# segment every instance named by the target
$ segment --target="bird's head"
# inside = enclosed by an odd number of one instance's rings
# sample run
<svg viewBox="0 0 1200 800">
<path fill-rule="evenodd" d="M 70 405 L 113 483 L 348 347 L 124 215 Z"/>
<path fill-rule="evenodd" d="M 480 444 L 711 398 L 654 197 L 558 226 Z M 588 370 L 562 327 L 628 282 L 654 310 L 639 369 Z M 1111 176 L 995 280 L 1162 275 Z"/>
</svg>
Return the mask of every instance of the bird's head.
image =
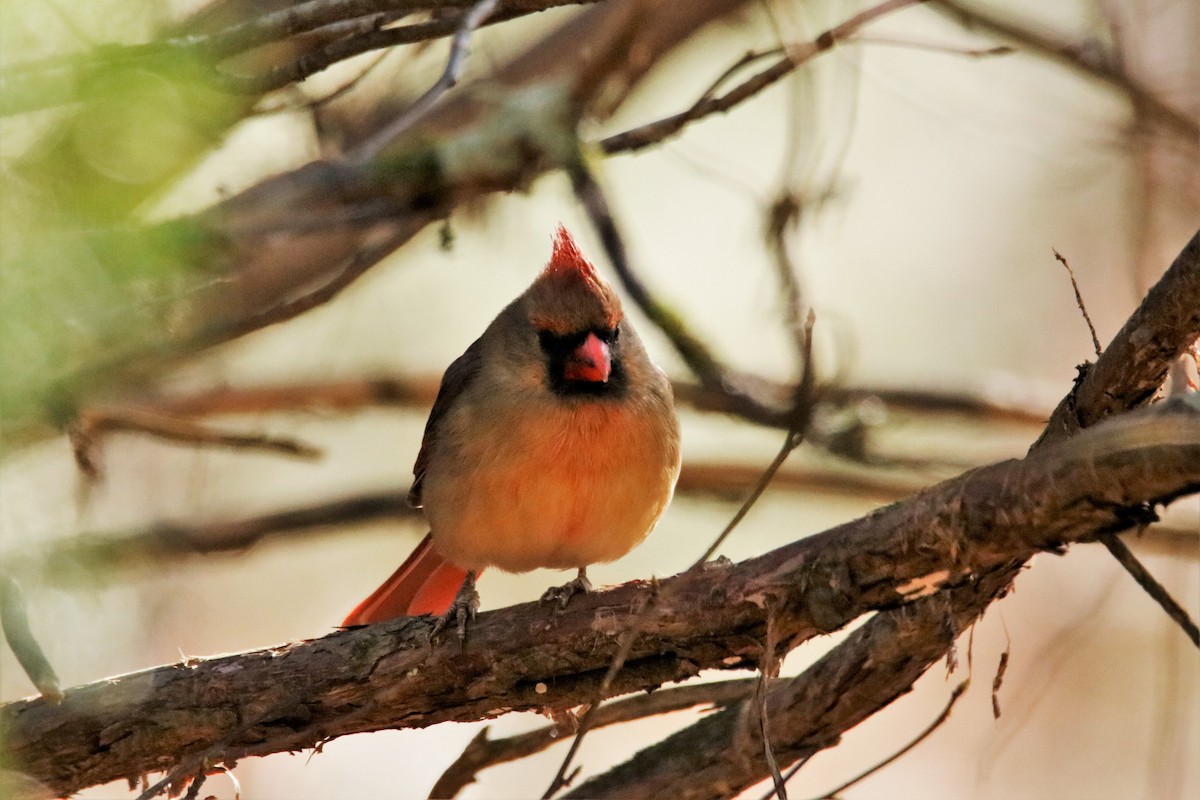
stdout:
<svg viewBox="0 0 1200 800">
<path fill-rule="evenodd" d="M 550 388 L 556 393 L 566 395 L 602 395 L 617 394 L 624 390 L 625 374 L 620 352 L 620 339 L 624 319 L 619 299 L 613 290 L 601 280 L 594 267 L 583 255 L 569 232 L 561 224 L 555 234 L 551 258 L 542 272 L 523 296 L 525 319 L 536 336 L 539 350 L 546 367 Z"/>
</svg>

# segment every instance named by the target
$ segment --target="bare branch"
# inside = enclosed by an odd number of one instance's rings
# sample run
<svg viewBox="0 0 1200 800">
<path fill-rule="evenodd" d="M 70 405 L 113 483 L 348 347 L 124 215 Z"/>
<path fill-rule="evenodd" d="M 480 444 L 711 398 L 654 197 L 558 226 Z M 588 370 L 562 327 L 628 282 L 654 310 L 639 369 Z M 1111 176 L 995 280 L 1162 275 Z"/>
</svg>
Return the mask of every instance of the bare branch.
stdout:
<svg viewBox="0 0 1200 800">
<path fill-rule="evenodd" d="M 1058 405 L 1034 447 L 1058 441 L 1113 414 L 1148 402 L 1163 383 L 1173 362 L 1200 338 L 1200 235 L 1198 231 L 1111 342 L 1094 365 L 1082 371 L 1073 389 Z"/>
<path fill-rule="evenodd" d="M 229 90 L 257 95 L 299 81 L 342 60 L 373 50 L 448 36 L 455 32 L 457 19 L 452 16 L 394 28 L 382 27 L 398 18 L 413 12 L 471 7 L 473 0 L 307 0 L 215 30 L 199 31 L 193 25 L 157 41 L 130 45 L 107 44 L 91 53 L 57 56 L 15 65 L 0 71 L 0 116 L 22 113 L 78 100 L 90 77 L 112 66 L 143 64 L 150 68 L 164 64 L 189 62 L 212 71 L 209 76 Z M 296 59 L 255 73 L 237 74 L 216 70 L 218 65 L 232 57 L 272 43 L 295 39 L 307 35 L 318 47 L 302 48 Z M 565 5 L 585 4 L 596 0 L 506 0 L 492 21 L 498 22 Z"/>
<path fill-rule="evenodd" d="M 436 82 L 402 114 L 391 121 L 368 140 L 355 149 L 355 157 L 365 162 L 374 159 L 388 146 L 423 117 L 442 95 L 457 84 L 466 60 L 471 36 L 475 30 L 493 14 L 500 0 L 477 0 L 470 8 L 462 13 L 459 23 L 451 42 L 451 49 L 445 69 Z"/>
<path fill-rule="evenodd" d="M 969 681 L 963 681 L 954 688 L 943 710 L 935 720 L 913 739 L 894 754 L 832 790 L 821 795 L 821 798 L 830 798 L 838 796 L 845 790 L 874 774 L 900 758 L 922 742 L 948 719 L 954 706 L 969 686 Z"/>
<path fill-rule="evenodd" d="M 5 639 L 22 668 L 45 700 L 51 703 L 61 702 L 63 696 L 57 676 L 33 634 L 28 621 L 24 597 L 17 582 L 7 574 L 0 573 L 0 623 Z"/>
<path fill-rule="evenodd" d="M 1102 532 L 1125 530 L 1144 522 L 1148 507 L 1200 489 L 1200 413 L 1183 400 L 1173 400 L 1098 427 L 1026 458 L 979 469 L 858 520 L 723 570 L 692 570 L 661 582 L 652 610 L 643 615 L 635 608 L 646 587 L 637 583 L 580 598 L 554 616 L 534 603 L 479 615 L 468 641 L 428 645 L 429 618 L 407 618 L 258 652 L 193 661 L 66 691 L 61 707 L 32 699 L 0 706 L 0 722 L 6 732 L 5 767 L 25 773 L 62 793 L 163 767 L 178 777 L 198 774 L 200 767 L 306 746 L 348 733 L 483 718 L 500 709 L 568 708 L 593 699 L 621 637 L 635 617 L 642 616 L 624 668 L 612 679 L 611 692 L 625 692 L 691 676 L 703 668 L 733 668 L 756 663 L 764 630 L 764 604 L 770 599 L 784 649 L 845 624 L 866 610 L 899 606 L 952 585 L 967 593 L 1000 591 L 1009 581 L 988 571 Z M 878 648 L 885 641 L 914 666 L 943 654 L 955 636 L 946 632 L 946 600 L 936 596 L 901 619 L 936 619 L 941 635 L 931 640 L 896 636 L 896 619 L 865 626 L 850 641 Z M 789 749 L 785 710 L 771 700 L 772 740 L 785 760 L 799 757 Z M 916 676 L 890 670 L 885 684 L 860 688 L 872 696 L 900 694 Z M 853 692 L 838 695 L 837 720 L 860 719 L 877 706 L 854 704 Z M 792 697 L 797 686 L 782 682 L 770 694 Z M 973 619 L 978 611 L 955 612 L 955 619 Z M 461 687 L 477 685 L 488 691 L 462 694 Z"/>
<path fill-rule="evenodd" d="M 1073 271 L 1065 257 L 1060 254 L 1057 249 L 1051 248 L 1055 258 L 1063 265 L 1067 272 L 1073 289 L 1077 305 L 1089 329 L 1094 347 L 1094 352 L 1097 357 L 1101 356 L 1102 349 L 1093 323 L 1089 315 Z"/>
<path fill-rule="evenodd" d="M 591 724 L 594 729 L 705 705 L 722 708 L 745 698 L 752 693 L 757 679 L 747 678 L 707 683 L 682 685 L 613 701 L 599 707 Z M 431 791 L 430 799 L 452 798 L 465 787 L 475 781 L 478 773 L 490 767 L 531 756 L 563 741 L 559 726 L 549 725 L 528 732 L 501 739 L 489 739 L 486 727 L 471 741 L 457 760 L 446 769 Z"/>
<path fill-rule="evenodd" d="M 690 123 L 716 113 L 724 113 L 782 79 L 816 56 L 842 43 L 868 23 L 891 12 L 926 1 L 924 0 L 887 0 L 856 15 L 837 26 L 826 31 L 811 41 L 791 46 L 782 59 L 721 96 L 713 96 L 716 87 L 725 80 L 732 70 L 750 62 L 744 57 L 727 71 L 689 108 L 685 111 L 603 139 L 599 144 L 606 154 L 613 154 L 636 151 L 660 142 L 677 133 Z"/>
<path fill-rule="evenodd" d="M 272 436 L 264 434 L 249 434 L 215 429 L 190 420 L 163 414 L 157 411 L 133 407 L 92 408 L 81 414 L 69 432 L 76 460 L 82 470 L 94 478 L 98 472 L 97 450 L 102 442 L 102 438 L 116 432 L 139 433 L 168 441 L 199 447 L 213 447 L 254 450 L 303 459 L 317 459 L 323 454 L 320 449 L 291 437 Z"/>
<path fill-rule="evenodd" d="M 1115 535 L 1099 536 L 1099 540 L 1143 589 L 1189 637 L 1195 646 L 1200 647 L 1200 630 L 1184 608 L 1176 601 L 1162 585 L 1136 558 L 1123 541 Z"/>
<path fill-rule="evenodd" d="M 952 648 L 959 632 L 972 625 L 1007 588 L 1022 568 L 1025 558 L 973 572 L 975 582 L 935 594 L 907 607 L 876 614 L 844 642 L 799 677 L 775 689 L 810 698 L 790 720 L 773 716 L 778 727 L 776 743 L 795 742 L 795 749 L 784 753 L 786 759 L 804 759 L 838 741 L 841 734 L 909 690 L 913 682 Z M 1080 413 L 1097 420 L 1122 407 L 1132 407 L 1147 399 L 1142 385 L 1149 375 L 1165 375 L 1177 352 L 1192 347 L 1200 313 L 1199 236 L 1192 241 L 1135 312 L 1122 331 L 1142 328 L 1161 337 L 1153 347 L 1133 348 L 1119 336 L 1098 360 L 1095 382 L 1080 396 Z M 628 794 L 640 788 L 652 797 L 657 781 L 706 770 L 705 779 L 723 786 L 744 787 L 767 776 L 766 765 L 740 756 L 729 764 L 732 735 L 711 718 L 694 725 L 581 786 L 575 791 L 583 797 L 603 797 L 602 790 Z M 1031 448 L 1031 454 L 1047 455 L 1063 443 L 1049 444 L 1070 434 L 1053 428 L 1053 421 L 1040 441 Z M 1072 409 L 1079 385 L 1065 401 Z M 1096 485 L 1115 486 L 1104 478 Z M 942 511 L 961 507 L 942 505 Z M 838 698 L 832 709 L 828 698 Z"/>
</svg>

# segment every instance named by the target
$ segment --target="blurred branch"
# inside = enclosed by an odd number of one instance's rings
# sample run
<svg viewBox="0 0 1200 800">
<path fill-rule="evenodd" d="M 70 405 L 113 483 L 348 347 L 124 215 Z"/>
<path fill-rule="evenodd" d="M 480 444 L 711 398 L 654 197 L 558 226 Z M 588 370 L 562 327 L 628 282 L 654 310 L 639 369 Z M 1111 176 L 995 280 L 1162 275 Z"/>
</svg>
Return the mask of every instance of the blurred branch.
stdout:
<svg viewBox="0 0 1200 800">
<path fill-rule="evenodd" d="M 429 644 L 430 618 L 406 618 L 261 651 L 187 662 L 68 690 L 60 707 L 35 699 L 0 706 L 5 738 L 4 765 L 67 793 L 114 779 L 163 769 L 176 778 L 246 757 L 307 747 L 348 733 L 482 718 L 504 710 L 566 708 L 591 700 L 618 633 L 629 623 L 645 585 L 633 584 L 578 598 L 564 611 L 551 612 L 532 603 L 479 615 L 468 640 Z M 1130 529 L 1145 521 L 1151 507 L 1200 490 L 1200 411 L 1182 399 L 1104 424 L 1025 458 L 974 470 L 865 517 L 722 570 L 692 570 L 662 581 L 612 691 L 622 693 L 692 676 L 702 669 L 744 667 L 758 662 L 766 605 L 771 606 L 783 650 L 846 624 L 867 610 L 896 607 L 951 586 L 971 594 L 980 586 L 999 591 L 987 576 L 989 571 L 1097 534 Z M 884 687 L 865 680 L 861 671 L 846 694 L 819 694 L 814 706 L 842 719 L 860 719 L 875 709 L 869 704 L 854 705 L 854 693 L 890 691 L 900 673 L 888 672 Z M 954 637 L 946 624 L 946 600 L 933 598 L 939 633 L 933 644 L 887 630 L 886 645 L 915 664 L 926 649 L 944 653 Z M 778 750 L 793 739 L 778 700 L 771 699 L 772 740 Z M 798 683 L 778 681 L 770 697 L 794 696 Z M 849 640 L 854 648 L 879 630 L 869 623 Z M 901 618 L 929 613 L 906 610 Z"/>
<path fill-rule="evenodd" d="M 451 42 L 450 51 L 446 66 L 436 82 L 401 115 L 392 119 L 368 141 L 356 148 L 357 157 L 365 161 L 372 160 L 401 134 L 414 125 L 436 103 L 438 99 L 457 84 L 466 61 L 471 37 L 475 30 L 493 14 L 500 0 L 477 0 L 472 6 L 463 12 Z"/>
<path fill-rule="evenodd" d="M 81 413 L 68 432 L 76 462 L 85 474 L 95 479 L 99 473 L 98 451 L 103 438 L 117 432 L 146 434 L 152 437 L 197 447 L 215 447 L 253 450 L 304 459 L 317 459 L 323 454 L 320 449 L 291 437 L 239 433 L 215 429 L 190 420 L 161 413 L 157 411 L 132 407 L 113 407 L 109 408 L 93 408 Z"/>
<path fill-rule="evenodd" d="M 88 533 L 61 540 L 41 553 L 6 553 L 5 557 L 12 571 L 20 573 L 41 573 L 45 579 L 70 585 L 77 582 L 81 571 L 108 578 L 120 570 L 159 566 L 171 560 L 187 556 L 242 552 L 266 540 L 282 537 L 301 538 L 325 532 L 333 528 L 387 521 L 422 520 L 420 512 L 409 505 L 404 491 L 387 491 L 366 494 L 245 518 L 203 523 L 159 522 L 131 531 Z"/>
<path fill-rule="evenodd" d="M 226 278 L 194 305 L 195 328 L 176 343 L 176 353 L 191 353 L 285 320 L 330 300 L 372 266 L 433 221 L 486 195 L 523 188 L 541 173 L 560 166 L 577 152 L 576 123 L 602 95 L 606 110 L 625 95 L 659 59 L 709 21 L 735 10 L 741 2 L 706 0 L 681 6 L 649 0 L 613 0 L 580 13 L 484 79 L 447 97 L 422 117 L 420 124 L 378 153 L 369 136 L 340 161 L 319 161 L 263 181 L 186 222 L 205 250 L 196 258 L 233 267 Z M 628 52 L 642 53 L 644 57 L 630 60 Z"/>
<path fill-rule="evenodd" d="M 78 585 L 81 573 L 94 578 L 112 579 L 122 570 L 160 567 L 178 558 L 243 552 L 267 540 L 302 540 L 309 536 L 340 535 L 345 527 L 397 521 L 423 522 L 423 516 L 407 502 L 407 489 L 362 494 L 250 517 L 193 524 L 163 520 L 134 530 L 85 533 L 60 540 L 40 551 L 6 551 L 3 556 L 9 571 L 66 586 Z M 922 488 L 920 482 L 851 472 L 787 468 L 776 474 L 771 485 L 786 491 L 853 497 L 880 503 L 894 502 Z M 684 464 L 676 490 L 678 496 L 711 497 L 739 502 L 762 475 L 758 466 L 700 462 Z M 1200 556 L 1200 535 L 1193 529 L 1177 528 L 1159 523 L 1139 532 L 1133 540 L 1136 549 L 1153 555 L 1194 559 Z"/>
<path fill-rule="evenodd" d="M 932 0 L 932 6 L 968 29 L 981 29 L 1013 41 L 1029 52 L 1047 58 L 1100 81 L 1128 96 L 1135 106 L 1193 147 L 1200 141 L 1200 124 L 1183 111 L 1159 97 L 1154 91 L 1120 69 L 1116 59 L 1091 55 L 1078 43 L 1061 34 L 1031 25 L 1024 21 L 991 11 L 971 3 L 964 3 L 957 0 Z"/>
<path fill-rule="evenodd" d="M 765 55 L 757 53 L 743 58 L 727 71 L 686 111 L 605 138 L 598 144 L 605 153 L 612 154 L 636 151 L 661 142 L 677 133 L 690 123 L 716 113 L 724 113 L 782 79 L 816 56 L 833 48 L 847 39 L 868 23 L 891 12 L 924 2 L 926 0 L 887 0 L 854 16 L 837 26 L 829 29 L 811 41 L 789 46 L 781 59 L 772 65 L 721 96 L 713 96 L 717 87 L 724 82 L 732 71 Z"/>
<path fill-rule="evenodd" d="M 240 553 L 264 541 L 278 539 L 301 540 L 314 535 L 334 535 L 344 527 L 405 520 L 423 523 L 423 516 L 407 502 L 407 489 L 365 493 L 255 516 L 198 523 L 162 521 L 132 530 L 85 533 L 60 540 L 42 550 L 4 553 L 5 564 L 15 574 L 37 575 L 41 579 L 69 586 L 78 582 L 81 573 L 109 579 L 122 570 L 155 567 L 189 556 Z M 773 481 L 775 488 L 798 492 L 834 494 L 887 503 L 913 493 L 924 485 L 918 481 L 842 471 L 792 468 L 778 472 Z M 684 464 L 675 492 L 681 496 L 704 496 L 739 500 L 761 477 L 760 467 L 699 461 Z M 1157 536 L 1152 528 L 1149 537 Z"/>
<path fill-rule="evenodd" d="M 411 376 L 350 378 L 345 380 L 258 386 L 227 386 L 186 394 L 149 396 L 133 401 L 130 405 L 147 408 L 167 415 L 190 416 L 236 415 L 296 411 L 352 411 L 375 406 L 409 408 L 427 410 L 434 403 L 440 379 L 432 374 Z M 878 402 L 891 411 L 920 415 L 941 414 L 958 416 L 977 421 L 1026 425 L 1044 425 L 1048 412 L 996 400 L 983 395 L 900 388 L 860 386 L 854 387 L 822 386 L 822 400 L 836 406 L 848 406 L 864 402 Z M 676 401 L 703 411 L 736 415 L 724 392 L 689 382 L 673 381 Z M 785 411 L 742 418 L 767 427 L 787 428 Z M 783 384 L 773 384 L 770 392 L 782 400 L 788 387 Z"/>
<path fill-rule="evenodd" d="M 393 28 L 383 27 L 401 16 L 415 13 L 470 8 L 473 0 L 313 0 L 288 3 L 282 8 L 245 19 L 216 30 L 199 32 L 188 27 L 164 39 L 138 44 L 106 44 L 86 53 L 63 55 L 17 64 L 0 71 L 0 116 L 18 114 L 78 100 L 80 86 L 86 86 L 90 77 L 116 65 L 157 67 L 165 63 L 190 61 L 197 70 L 203 65 L 212 70 L 232 57 L 275 43 L 306 36 L 319 44 L 294 50 L 294 59 L 256 72 L 213 73 L 227 90 L 259 94 L 299 81 L 342 60 L 377 49 L 452 35 L 462 15 L 447 15 L 425 22 Z M 596 0 L 507 0 L 492 21 L 504 21 L 558 6 L 585 4 Z"/>
<path fill-rule="evenodd" d="M 561 725 L 549 725 L 524 733 L 499 739 L 488 739 L 488 728 L 482 729 L 454 762 L 444 772 L 429 794 L 430 800 L 454 798 L 461 790 L 475 781 L 478 773 L 490 767 L 531 756 L 565 740 Z M 747 697 L 754 689 L 756 679 L 748 678 L 672 687 L 614 701 L 599 707 L 591 727 L 597 728 L 687 709 L 700 705 L 721 708 Z"/>
<path fill-rule="evenodd" d="M 43 699 L 52 704 L 61 702 L 63 695 L 55 672 L 33 634 L 28 621 L 25 598 L 18 583 L 9 575 L 0 573 L 0 623 L 5 639 L 20 665 L 40 693 Z"/>
</svg>

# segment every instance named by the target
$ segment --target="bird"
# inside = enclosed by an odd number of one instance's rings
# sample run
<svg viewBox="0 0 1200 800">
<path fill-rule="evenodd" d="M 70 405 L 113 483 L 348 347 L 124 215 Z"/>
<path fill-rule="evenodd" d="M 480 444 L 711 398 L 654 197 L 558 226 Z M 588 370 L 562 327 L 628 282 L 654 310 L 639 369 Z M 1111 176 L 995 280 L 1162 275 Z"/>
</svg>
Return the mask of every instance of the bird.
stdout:
<svg viewBox="0 0 1200 800">
<path fill-rule="evenodd" d="M 501 311 L 480 336 L 446 369 L 424 431 L 408 501 L 424 512 L 430 531 L 405 562 L 345 618 L 345 627 L 422 614 L 440 615 L 435 632 L 454 622 L 462 638 L 480 603 L 474 581 L 485 568 L 520 573 L 542 568 L 578 570 L 575 580 L 546 591 L 541 600 L 565 607 L 574 595 L 591 591 L 587 566 L 616 560 L 638 545 L 656 525 L 672 498 L 681 463 L 680 431 L 671 386 L 664 372 L 653 363 L 613 289 L 601 277 L 562 224 L 554 234 L 550 260 L 529 287 Z"/>
</svg>

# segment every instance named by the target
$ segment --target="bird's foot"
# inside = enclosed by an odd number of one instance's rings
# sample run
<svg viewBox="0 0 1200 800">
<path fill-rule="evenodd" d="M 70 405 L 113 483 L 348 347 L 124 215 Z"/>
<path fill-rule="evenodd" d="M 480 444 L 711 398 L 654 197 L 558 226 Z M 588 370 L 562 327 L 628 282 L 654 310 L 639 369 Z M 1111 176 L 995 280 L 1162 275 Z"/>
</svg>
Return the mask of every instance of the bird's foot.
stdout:
<svg viewBox="0 0 1200 800">
<path fill-rule="evenodd" d="M 443 630 L 454 622 L 460 640 L 465 640 L 468 622 L 476 617 L 480 604 L 480 597 L 475 585 L 476 573 L 472 571 L 468 573 L 452 603 L 445 613 L 437 619 L 431 634 L 431 639 L 438 637 Z"/>
<path fill-rule="evenodd" d="M 580 568 L 577 577 L 571 581 L 559 587 L 552 587 L 545 592 L 540 599 L 540 603 L 557 603 L 559 610 L 565 609 L 574 595 L 593 592 L 593 586 L 587 577 L 585 568 Z"/>
</svg>

